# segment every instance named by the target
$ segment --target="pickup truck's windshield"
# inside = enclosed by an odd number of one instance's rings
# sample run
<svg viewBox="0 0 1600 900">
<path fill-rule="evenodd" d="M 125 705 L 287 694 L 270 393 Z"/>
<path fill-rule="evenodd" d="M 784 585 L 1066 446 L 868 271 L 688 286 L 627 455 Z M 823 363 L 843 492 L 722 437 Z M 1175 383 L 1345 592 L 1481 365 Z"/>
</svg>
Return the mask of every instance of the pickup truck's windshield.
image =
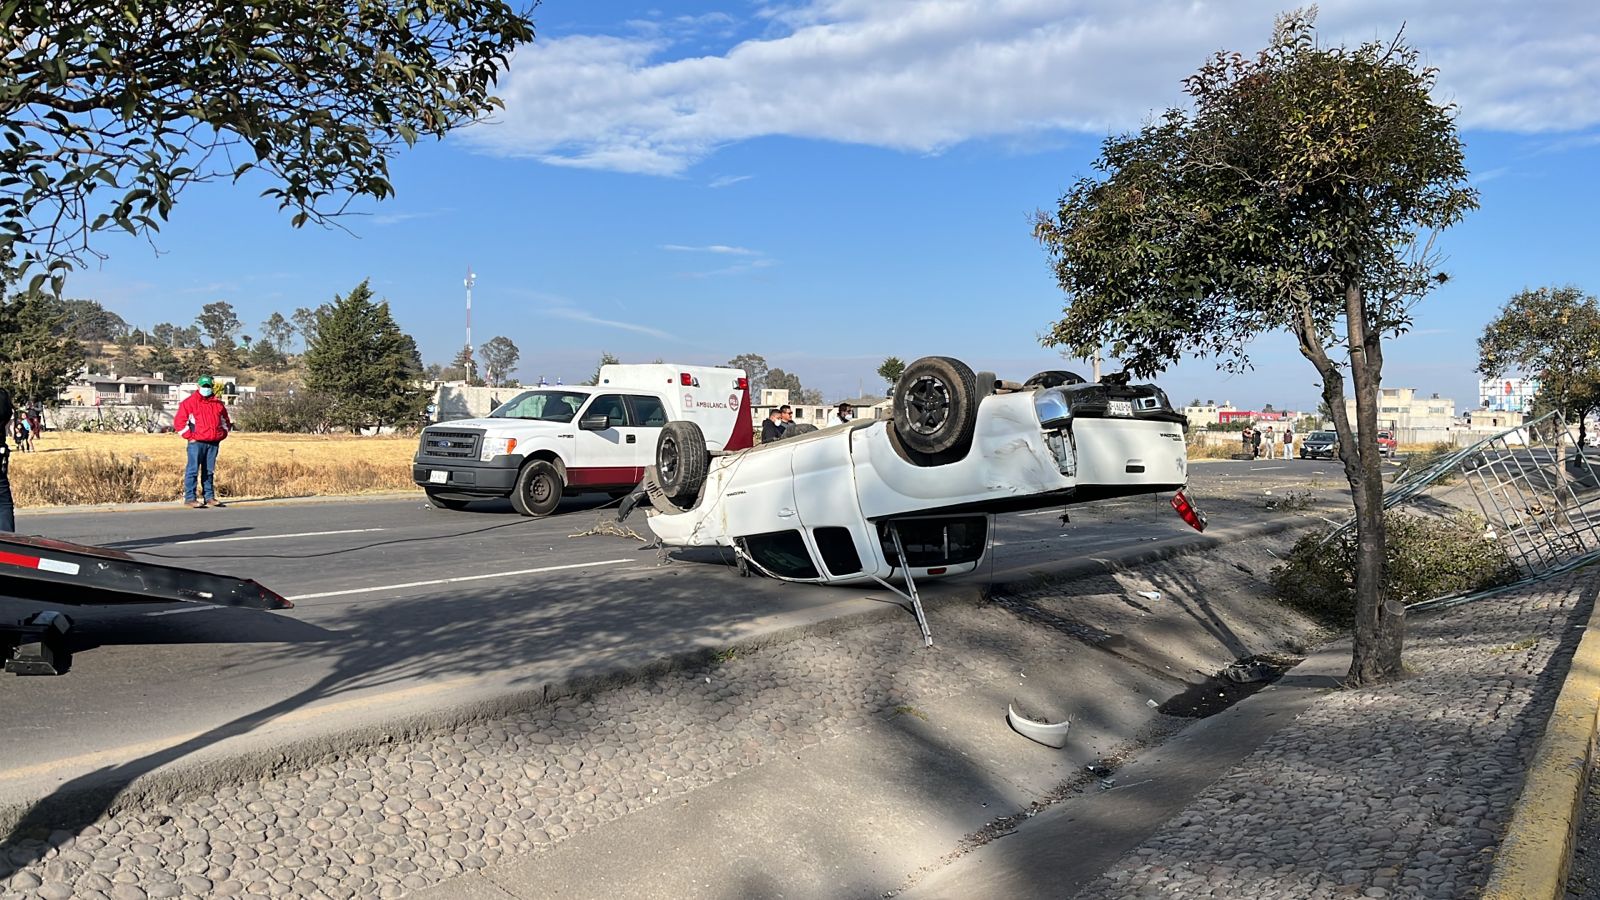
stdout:
<svg viewBox="0 0 1600 900">
<path fill-rule="evenodd" d="M 588 394 L 555 390 L 540 390 L 521 393 L 489 414 L 493 418 L 530 419 L 565 423 L 572 421 L 577 411 L 587 399 Z"/>
</svg>

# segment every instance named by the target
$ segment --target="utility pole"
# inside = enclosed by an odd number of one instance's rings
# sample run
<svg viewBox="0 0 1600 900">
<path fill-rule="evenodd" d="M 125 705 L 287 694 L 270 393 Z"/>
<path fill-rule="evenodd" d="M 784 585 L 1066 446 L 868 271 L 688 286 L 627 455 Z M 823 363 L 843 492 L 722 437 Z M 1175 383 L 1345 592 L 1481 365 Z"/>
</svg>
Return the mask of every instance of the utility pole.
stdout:
<svg viewBox="0 0 1600 900">
<path fill-rule="evenodd" d="M 471 308 L 472 288 L 475 282 L 475 276 L 469 265 L 464 283 L 466 291 L 466 377 L 469 384 L 473 379 L 474 365 L 473 354 L 474 350 L 471 333 Z"/>
</svg>

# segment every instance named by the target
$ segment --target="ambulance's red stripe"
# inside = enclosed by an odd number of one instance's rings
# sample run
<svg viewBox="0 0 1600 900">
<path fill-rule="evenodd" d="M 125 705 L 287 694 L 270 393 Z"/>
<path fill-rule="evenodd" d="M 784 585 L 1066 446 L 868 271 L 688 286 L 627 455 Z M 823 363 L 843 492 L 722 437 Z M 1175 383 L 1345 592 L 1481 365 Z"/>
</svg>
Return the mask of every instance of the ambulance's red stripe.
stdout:
<svg viewBox="0 0 1600 900">
<path fill-rule="evenodd" d="M 0 563 L 22 567 L 35 569 L 39 568 L 40 558 L 21 555 L 3 551 L 0 551 Z"/>
</svg>

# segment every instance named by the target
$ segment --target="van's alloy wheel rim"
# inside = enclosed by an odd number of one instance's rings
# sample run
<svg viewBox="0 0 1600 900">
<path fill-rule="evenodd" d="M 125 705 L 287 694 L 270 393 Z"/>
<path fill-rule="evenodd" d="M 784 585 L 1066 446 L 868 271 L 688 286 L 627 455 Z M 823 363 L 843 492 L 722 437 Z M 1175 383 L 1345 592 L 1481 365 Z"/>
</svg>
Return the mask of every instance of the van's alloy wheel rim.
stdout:
<svg viewBox="0 0 1600 900">
<path fill-rule="evenodd" d="M 948 387 L 940 380 L 931 376 L 924 376 L 916 381 L 907 392 L 907 406 L 910 413 L 909 422 L 911 428 L 919 434 L 928 435 L 937 432 L 945 425 L 950 413 L 950 399 Z"/>
</svg>

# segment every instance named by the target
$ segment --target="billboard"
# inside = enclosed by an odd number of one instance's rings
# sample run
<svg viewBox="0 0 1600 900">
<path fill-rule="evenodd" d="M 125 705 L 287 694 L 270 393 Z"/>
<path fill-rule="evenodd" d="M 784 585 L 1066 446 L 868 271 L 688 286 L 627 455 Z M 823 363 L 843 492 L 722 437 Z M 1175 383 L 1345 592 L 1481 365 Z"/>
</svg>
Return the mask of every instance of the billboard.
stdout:
<svg viewBox="0 0 1600 900">
<path fill-rule="evenodd" d="M 1519 378 L 1508 377 L 1493 379 L 1481 379 L 1479 385 L 1479 393 L 1481 408 L 1492 410 L 1527 414 L 1532 412 L 1534 398 L 1538 391 L 1540 384 L 1539 379 L 1535 377 Z"/>
</svg>

